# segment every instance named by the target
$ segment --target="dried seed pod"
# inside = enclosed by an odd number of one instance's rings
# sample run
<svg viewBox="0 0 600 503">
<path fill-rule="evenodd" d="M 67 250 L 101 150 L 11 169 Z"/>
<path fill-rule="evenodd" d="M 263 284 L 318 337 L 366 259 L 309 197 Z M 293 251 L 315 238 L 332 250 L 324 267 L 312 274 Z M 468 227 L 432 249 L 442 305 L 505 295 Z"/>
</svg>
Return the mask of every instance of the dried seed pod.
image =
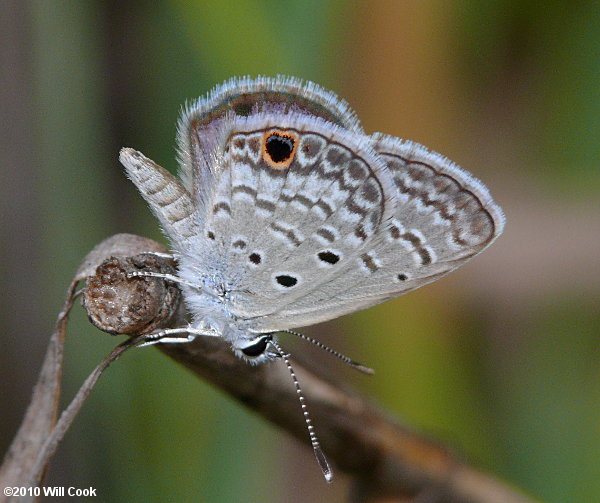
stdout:
<svg viewBox="0 0 600 503">
<path fill-rule="evenodd" d="M 94 247 L 86 256 L 81 263 L 75 275 L 75 279 L 80 280 L 85 280 L 86 278 L 95 274 L 96 269 L 102 262 L 110 257 L 128 257 L 149 252 L 158 253 L 167 253 L 168 251 L 165 246 L 151 239 L 132 234 L 124 233 L 120 233 L 107 238 Z"/>
<path fill-rule="evenodd" d="M 99 329 L 112 334 L 140 335 L 167 326 L 179 307 L 181 295 L 180 291 L 174 283 L 159 278 L 145 277 L 128 277 L 131 273 L 142 271 L 175 274 L 174 264 L 170 260 L 151 254 L 141 254 L 129 257 L 111 257 L 100 264 L 97 268 L 94 276 L 87 277 L 87 285 L 82 302 L 92 323 Z"/>
</svg>

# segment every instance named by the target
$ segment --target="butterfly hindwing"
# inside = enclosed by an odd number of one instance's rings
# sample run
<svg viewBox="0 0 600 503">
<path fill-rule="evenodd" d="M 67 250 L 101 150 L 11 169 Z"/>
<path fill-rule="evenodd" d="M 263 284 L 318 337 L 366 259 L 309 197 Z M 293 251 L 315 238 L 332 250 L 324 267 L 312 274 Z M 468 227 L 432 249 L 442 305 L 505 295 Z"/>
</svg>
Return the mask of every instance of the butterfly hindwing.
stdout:
<svg viewBox="0 0 600 503">
<path fill-rule="evenodd" d="M 209 271 L 229 294 L 231 312 L 238 317 L 267 317 L 284 312 L 284 306 L 298 302 L 352 264 L 363 254 L 368 242 L 374 239 L 381 225 L 392 217 L 395 203 L 385 195 L 394 189 L 389 170 L 372 149 L 369 139 L 309 115 L 308 114 L 259 114 L 253 117 L 233 119 L 223 142 L 219 177 L 207 208 L 200 247 L 203 251 L 198 270 Z"/>
<path fill-rule="evenodd" d="M 206 154 L 212 150 L 213 146 L 210 142 L 211 130 L 228 115 L 246 117 L 261 112 L 277 111 L 281 113 L 298 112 L 321 118 L 345 129 L 359 133 L 364 133 L 354 112 L 345 101 L 333 93 L 312 82 L 288 76 L 260 77 L 254 79 L 247 77 L 233 78 L 213 89 L 207 96 L 199 98 L 185 107 L 179 121 L 177 135 L 181 177 L 185 186 L 192 192 L 202 189 L 202 184 L 211 183 L 214 158 L 207 158 Z"/>
</svg>

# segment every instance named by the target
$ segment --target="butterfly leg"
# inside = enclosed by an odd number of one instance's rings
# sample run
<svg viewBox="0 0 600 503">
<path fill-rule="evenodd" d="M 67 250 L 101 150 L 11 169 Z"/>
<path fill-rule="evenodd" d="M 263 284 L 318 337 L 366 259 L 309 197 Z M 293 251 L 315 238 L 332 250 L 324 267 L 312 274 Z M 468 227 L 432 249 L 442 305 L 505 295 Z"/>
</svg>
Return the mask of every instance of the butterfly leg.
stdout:
<svg viewBox="0 0 600 503">
<path fill-rule="evenodd" d="M 176 260 L 174 255 L 167 253 L 158 252 L 152 251 L 148 251 L 150 252 L 144 252 L 145 254 L 150 255 L 169 260 L 173 260 L 174 261 Z"/>
<path fill-rule="evenodd" d="M 177 276 L 170 274 L 153 272 L 145 271 L 137 271 L 131 273 L 127 275 L 128 278 L 139 277 L 149 277 L 160 278 L 171 281 L 177 283 L 186 285 L 199 290 L 203 289 L 202 285 L 188 281 Z"/>
<path fill-rule="evenodd" d="M 148 334 L 143 341 L 136 346 L 143 347 L 161 343 L 185 343 L 193 341 L 198 336 L 217 336 L 217 334 L 211 331 L 186 327 L 181 328 L 165 329 L 154 333 Z"/>
</svg>

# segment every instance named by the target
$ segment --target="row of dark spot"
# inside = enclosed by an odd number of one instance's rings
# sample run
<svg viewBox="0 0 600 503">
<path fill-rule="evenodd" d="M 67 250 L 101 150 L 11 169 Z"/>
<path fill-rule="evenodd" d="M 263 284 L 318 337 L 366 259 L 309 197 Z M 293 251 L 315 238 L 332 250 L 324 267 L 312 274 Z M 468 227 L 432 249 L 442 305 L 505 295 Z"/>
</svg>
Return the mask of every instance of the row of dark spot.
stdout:
<svg viewBox="0 0 600 503">
<path fill-rule="evenodd" d="M 335 264 L 340 260 L 340 256 L 334 252 L 329 250 L 318 252 L 317 256 L 321 261 L 331 265 Z M 295 277 L 287 275 L 276 275 L 276 281 L 283 287 L 290 288 L 296 285 L 298 281 Z M 251 263 L 258 266 L 262 261 L 262 257 L 258 252 L 254 252 L 249 254 L 248 258 Z M 234 245 L 242 250 L 246 247 L 246 243 L 239 239 Z M 404 274 L 398 274 L 396 278 L 400 281 L 406 281 L 409 277 Z M 208 231 L 206 236 L 213 241 L 216 237 L 212 231 Z"/>
</svg>

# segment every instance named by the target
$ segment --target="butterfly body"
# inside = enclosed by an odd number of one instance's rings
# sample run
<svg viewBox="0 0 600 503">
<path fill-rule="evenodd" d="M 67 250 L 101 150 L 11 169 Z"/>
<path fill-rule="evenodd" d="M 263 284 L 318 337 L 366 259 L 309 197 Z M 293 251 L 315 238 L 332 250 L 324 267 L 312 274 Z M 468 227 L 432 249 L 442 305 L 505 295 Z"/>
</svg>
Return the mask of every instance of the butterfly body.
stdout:
<svg viewBox="0 0 600 503">
<path fill-rule="evenodd" d="M 492 243 L 503 230 L 504 216 L 482 184 L 450 161 L 416 143 L 381 134 L 365 135 L 355 114 L 342 99 L 314 84 L 287 77 L 230 80 L 187 108 L 179 121 L 178 141 L 181 170 L 179 179 L 137 152 L 125 148 L 120 157 L 130 177 L 158 217 L 178 260 L 182 291 L 195 327 L 226 339 L 239 356 L 259 364 L 273 357 L 268 351 L 250 356 L 263 346 L 266 334 L 321 322 L 383 302 L 428 283 L 459 267 Z"/>
</svg>

